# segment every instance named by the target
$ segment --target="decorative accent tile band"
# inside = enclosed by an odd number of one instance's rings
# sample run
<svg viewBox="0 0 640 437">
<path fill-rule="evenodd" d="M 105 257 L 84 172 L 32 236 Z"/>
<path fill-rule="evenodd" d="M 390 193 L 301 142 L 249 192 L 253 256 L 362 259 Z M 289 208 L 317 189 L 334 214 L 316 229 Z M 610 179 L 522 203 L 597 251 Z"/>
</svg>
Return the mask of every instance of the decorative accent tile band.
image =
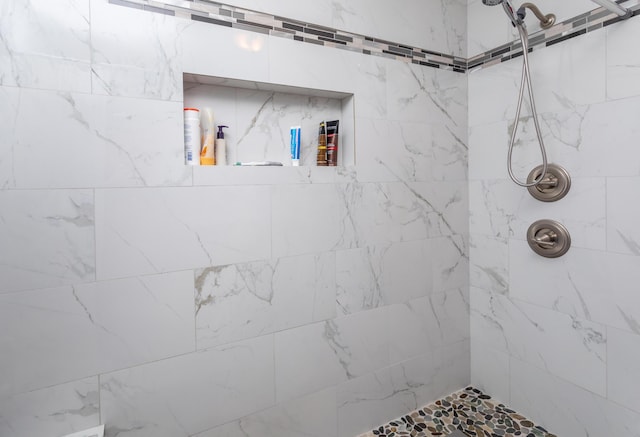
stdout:
<svg viewBox="0 0 640 437">
<path fill-rule="evenodd" d="M 108 0 L 112 4 L 228 27 L 245 30 L 307 43 L 342 49 L 373 56 L 378 56 L 413 64 L 464 73 L 469 70 L 483 68 L 513 59 L 522 55 L 522 46 L 519 41 L 510 42 L 468 59 L 421 48 L 414 47 L 304 22 L 235 7 L 207 0 Z M 537 32 L 529 36 L 529 51 L 549 46 L 583 34 L 597 30 L 622 20 L 617 16 L 602 7 L 559 23 L 548 29 Z M 633 17 L 640 15 L 640 4 L 632 7 Z"/>
<path fill-rule="evenodd" d="M 567 40 L 602 28 L 621 21 L 620 17 L 604 8 L 598 8 L 559 23 L 548 29 L 539 31 L 529 36 L 529 52 L 553 45 Z M 522 44 L 518 40 L 497 47 L 489 51 L 477 55 L 467 59 L 467 70 L 473 70 L 487 67 L 522 56 Z M 630 8 L 632 12 L 632 19 L 640 14 L 640 3 Z"/>
</svg>

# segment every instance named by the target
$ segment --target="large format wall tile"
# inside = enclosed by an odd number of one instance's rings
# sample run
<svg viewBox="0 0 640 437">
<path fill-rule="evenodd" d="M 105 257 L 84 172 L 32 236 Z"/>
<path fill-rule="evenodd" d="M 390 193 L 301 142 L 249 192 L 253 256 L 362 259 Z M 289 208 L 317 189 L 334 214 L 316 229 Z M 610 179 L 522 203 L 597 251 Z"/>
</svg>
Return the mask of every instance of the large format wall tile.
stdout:
<svg viewBox="0 0 640 437">
<path fill-rule="evenodd" d="M 183 185 L 191 182 L 190 169 L 183 164 L 182 112 L 180 103 L 79 94 L 22 90 L 15 123 L 16 146 L 14 150 L 14 163 L 15 183 L 18 188 L 70 188 L 124 186 Z M 49 114 L 39 120 L 38 126 L 34 130 L 34 114 L 42 112 Z"/>
<path fill-rule="evenodd" d="M 607 179 L 607 210 L 608 214 L 607 227 L 607 249 L 614 252 L 637 255 L 640 255 L 640 233 L 637 228 L 638 218 L 640 215 L 640 209 L 636 203 L 632 201 L 636 196 L 640 187 L 640 177 L 632 178 L 611 178 Z"/>
<path fill-rule="evenodd" d="M 64 435 L 98 426 L 100 421 L 99 412 L 98 377 L 93 377 L 43 389 L 7 397 L 0 398 L 0 434 L 5 437 L 42 436 Z"/>
<path fill-rule="evenodd" d="M 186 437 L 243 417 L 274 405 L 274 382 L 273 336 L 266 336 L 217 348 L 168 359 L 108 374 L 101 376 L 100 399 L 102 421 L 106 424 L 105 437 L 123 436 L 130 437 Z"/>
<path fill-rule="evenodd" d="M 26 2 L 18 0 L 5 0 L 0 7 L 0 85 L 16 86 L 73 91 L 91 92 L 90 73 L 90 33 L 89 0 L 63 0 L 55 3 L 44 0 L 38 0 Z"/>
<path fill-rule="evenodd" d="M 345 214 L 345 207 L 341 201 L 339 187 L 335 185 L 321 184 L 323 185 L 293 185 L 277 186 L 273 188 L 272 217 L 272 226 L 271 235 L 273 248 L 272 253 L 274 257 L 282 257 L 333 250 L 350 246 L 351 237 L 346 231 L 342 221 Z"/>
<path fill-rule="evenodd" d="M 11 377 L 3 379 L 0 388 L 2 394 L 18 393 L 164 358 L 196 350 L 193 332 L 193 303 L 190 293 L 193 286 L 193 278 L 189 271 L 169 274 L 24 292 L 0 295 L 0 333 L 0 345 L 4 352 L 0 361 L 0 372 Z"/>
<path fill-rule="evenodd" d="M 633 334 L 615 329 L 611 328 L 608 331 L 607 367 L 608 375 L 608 390 L 607 394 L 609 399 L 622 405 L 640 414 L 640 394 L 635 390 L 640 382 L 640 336 L 637 332 Z"/>
<path fill-rule="evenodd" d="M 437 398 L 463 387 L 469 383 L 469 343 L 464 341 L 447 347 L 432 350 L 427 354 L 391 367 L 348 381 L 338 386 L 338 436 L 349 437 L 360 434 L 418 408 Z"/>
<path fill-rule="evenodd" d="M 204 348 L 278 331 L 336 317 L 336 304 L 335 255 L 333 253 L 315 254 L 267 261 L 207 268 L 195 271 L 196 298 L 196 333 L 198 349 Z"/>
<path fill-rule="evenodd" d="M 342 381 L 360 376 L 389 365 L 389 333 L 386 309 L 376 309 L 320 323 L 276 333 L 276 395 L 278 403 L 334 385 Z"/>
<path fill-rule="evenodd" d="M 534 254 L 525 242 L 512 241 L 510 245 L 511 287 L 509 294 L 513 297 L 579 318 L 590 320 L 613 327 L 640 334 L 640 296 L 636 293 L 637 285 L 640 280 L 640 256 L 572 248 L 562 259 L 554 260 L 544 259 Z"/>
<path fill-rule="evenodd" d="M 636 50 L 634 50 L 633 41 L 636 41 L 640 35 L 640 29 L 636 22 L 631 21 L 621 23 L 616 26 L 611 26 L 606 29 L 607 57 L 607 98 L 614 99 L 640 95 L 640 86 L 638 83 L 638 68 L 640 65 L 640 56 Z"/>
<path fill-rule="evenodd" d="M 337 437 L 336 387 L 334 387 L 291 401 L 279 404 L 274 407 L 207 431 L 193 437 L 280 437 L 284 436 L 291 437 Z"/>
<path fill-rule="evenodd" d="M 432 260 L 434 256 L 430 240 L 418 240 L 336 252 L 337 303 L 341 313 L 348 314 L 394 303 L 402 303 L 415 298 L 429 295 L 432 291 Z"/>
<path fill-rule="evenodd" d="M 0 129 L 3 133 L 0 139 L 0 189 L 5 189 L 15 186 L 15 181 L 13 167 L 13 154 L 15 146 L 15 133 L 12 128 L 15 124 L 17 111 L 19 104 L 20 94 L 18 89 L 9 87 L 2 86 L 0 89 Z"/>
<path fill-rule="evenodd" d="M 91 0 L 92 92 L 99 94 L 181 101 L 182 96 L 181 51 L 175 19 L 171 16 L 125 8 L 99 0 Z M 126 45 L 127 50 L 121 49 Z"/>
<path fill-rule="evenodd" d="M 269 258 L 271 246 L 270 194 L 268 187 L 195 187 L 187 188 L 101 190 L 96 192 L 96 229 L 98 276 L 102 279 L 228 264 Z"/>
<path fill-rule="evenodd" d="M 509 355 L 536 366 L 602 396 L 606 394 L 606 345 L 607 340 L 605 326 L 543 308 L 477 289 L 471 289 L 471 332 L 481 342 Z"/>
<path fill-rule="evenodd" d="M 3 279 L 0 285 L 0 293 L 14 291 L 49 287 L 80 282 L 88 282 L 95 279 L 94 213 L 94 197 L 91 190 L 20 191 L 0 191 L 0 239 L 3 243 L 0 247 L 0 275 Z"/>
<path fill-rule="evenodd" d="M 593 436 L 619 436 L 640 437 L 640 415 L 624 406 L 610 401 L 528 364 L 512 358 L 510 363 L 511 373 L 511 407 L 518 411 L 526 412 L 526 415 L 558 436 L 584 437 Z"/>
<path fill-rule="evenodd" d="M 178 21 L 178 37 L 177 41 L 181 55 L 181 72 L 261 82 L 269 82 L 269 46 L 272 40 L 265 35 L 259 33 L 227 28 L 195 21 Z M 215 44 L 210 43 L 215 40 Z"/>
</svg>

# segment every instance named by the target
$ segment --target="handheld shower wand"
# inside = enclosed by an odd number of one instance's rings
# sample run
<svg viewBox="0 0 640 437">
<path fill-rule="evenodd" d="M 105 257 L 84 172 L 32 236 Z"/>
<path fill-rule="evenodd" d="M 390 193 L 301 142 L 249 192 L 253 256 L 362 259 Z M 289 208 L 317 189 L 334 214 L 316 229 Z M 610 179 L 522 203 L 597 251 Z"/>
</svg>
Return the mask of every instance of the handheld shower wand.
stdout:
<svg viewBox="0 0 640 437">
<path fill-rule="evenodd" d="M 509 0 L 482 0 L 483 4 L 490 6 L 495 6 L 502 3 L 502 7 L 512 23 L 514 27 L 523 22 L 524 17 L 520 17 L 516 14 L 515 10 L 511 4 Z"/>
<path fill-rule="evenodd" d="M 509 0 L 482 0 L 485 5 L 494 6 L 501 3 L 505 12 L 513 24 L 518 30 L 523 50 L 523 66 L 522 75 L 514 124 L 509 144 L 507 164 L 508 173 L 513 182 L 522 187 L 536 187 L 542 183 L 546 176 L 548 167 L 548 162 L 542 134 L 537 115 L 531 80 L 528 56 L 529 47 L 528 44 L 528 35 L 524 21 L 526 13 L 526 8 L 530 8 L 535 13 L 538 18 L 542 17 L 546 18 L 544 23 L 541 19 L 541 25 L 549 27 L 555 22 L 555 15 L 543 16 L 535 5 L 528 3 L 523 4 L 515 13 Z M 525 88 L 527 88 L 532 111 L 532 115 L 542 158 L 542 171 L 538 178 L 530 182 L 524 182 L 519 180 L 513 172 L 512 163 L 512 158 L 524 96 Z"/>
</svg>

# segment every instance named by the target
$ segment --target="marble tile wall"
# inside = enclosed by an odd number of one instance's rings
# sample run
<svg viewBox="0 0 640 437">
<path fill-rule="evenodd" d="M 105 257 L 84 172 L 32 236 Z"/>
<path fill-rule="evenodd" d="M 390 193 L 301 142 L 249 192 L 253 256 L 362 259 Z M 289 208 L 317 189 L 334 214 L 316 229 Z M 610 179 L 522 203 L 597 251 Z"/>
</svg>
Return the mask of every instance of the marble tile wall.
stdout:
<svg viewBox="0 0 640 437">
<path fill-rule="evenodd" d="M 58 436 L 105 423 L 107 437 L 178 436 L 354 436 L 469 383 L 469 344 L 467 134 L 467 79 L 465 75 L 203 23 L 112 4 L 106 0 L 6 1 L 0 3 L 0 224 L 0 436 Z M 182 164 L 183 72 L 353 93 L 357 165 L 337 168 L 188 168 Z M 408 13 L 417 1 L 399 5 L 398 21 L 383 27 L 388 5 L 363 14 L 365 3 L 335 2 L 308 19 L 319 24 L 338 23 L 353 31 L 413 42 L 463 56 L 464 2 L 442 2 L 419 7 L 430 23 L 410 30 L 418 15 Z M 282 13 L 283 2 L 241 5 Z M 295 19 L 313 9 L 288 1 Z"/>
<path fill-rule="evenodd" d="M 538 202 L 508 179 L 506 168 L 506 153 L 515 107 L 522 62 L 516 60 L 469 72 L 469 150 L 471 343 L 472 383 L 526 414 L 557 435 L 577 437 L 615 435 L 640 436 L 640 410 L 634 389 L 640 370 L 636 357 L 640 339 L 638 282 L 640 235 L 635 228 L 640 212 L 634 201 L 640 188 L 637 115 L 640 110 L 640 94 L 634 84 L 639 81 L 635 42 L 640 31 L 640 21 L 634 18 L 531 53 L 532 76 L 543 133 L 550 160 L 566 167 L 572 177 L 572 189 L 565 199 L 549 204 Z M 552 218 L 565 224 L 573 237 L 572 249 L 560 259 L 544 259 L 532 253 L 525 240 L 525 230 L 535 219 Z M 527 111 L 515 151 L 514 170 L 522 178 L 540 160 L 531 119 Z M 469 41 L 488 38 L 487 33 L 470 24 Z M 476 8 L 470 3 L 470 18 Z"/>
</svg>

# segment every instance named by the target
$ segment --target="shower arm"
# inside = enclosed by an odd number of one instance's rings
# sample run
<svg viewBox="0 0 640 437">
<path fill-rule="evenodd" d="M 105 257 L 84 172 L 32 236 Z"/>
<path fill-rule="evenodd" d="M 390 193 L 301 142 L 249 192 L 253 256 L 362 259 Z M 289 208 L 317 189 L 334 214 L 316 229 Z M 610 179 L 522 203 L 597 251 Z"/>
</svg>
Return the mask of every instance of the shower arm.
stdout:
<svg viewBox="0 0 640 437">
<path fill-rule="evenodd" d="M 542 29 L 547 29 L 554 25 L 557 17 L 553 14 L 544 15 L 536 5 L 532 3 L 527 2 L 522 4 L 518 9 L 517 14 L 519 18 L 524 19 L 525 13 L 525 9 L 530 9 L 538 19 L 540 21 L 540 25 Z"/>
<path fill-rule="evenodd" d="M 601 6 L 618 15 L 621 19 L 626 19 L 631 17 L 633 13 L 629 8 L 625 8 L 621 6 L 617 3 L 611 0 L 591 0 L 595 3 Z"/>
</svg>

